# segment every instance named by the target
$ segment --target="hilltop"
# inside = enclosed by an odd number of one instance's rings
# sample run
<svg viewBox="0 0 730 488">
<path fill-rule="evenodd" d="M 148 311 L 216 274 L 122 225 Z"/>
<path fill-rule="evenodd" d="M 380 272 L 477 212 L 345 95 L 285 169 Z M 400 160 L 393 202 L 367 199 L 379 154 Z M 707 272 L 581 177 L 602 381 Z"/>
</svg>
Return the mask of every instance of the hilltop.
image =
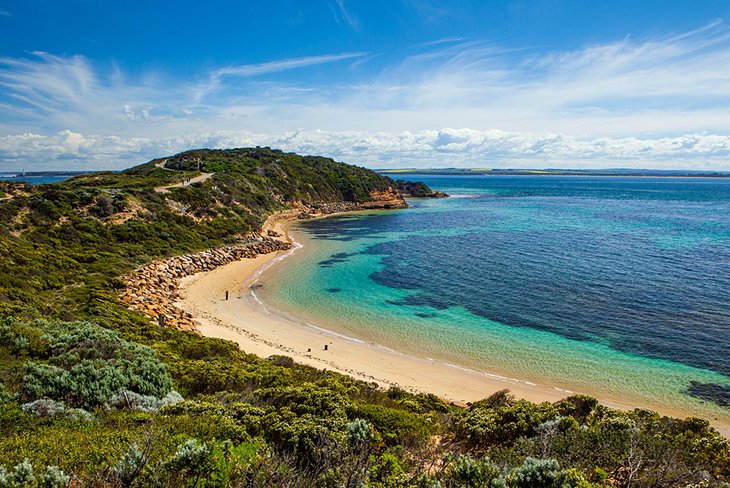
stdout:
<svg viewBox="0 0 730 488">
<path fill-rule="evenodd" d="M 156 263 L 167 263 L 164 273 L 182 275 L 257 252 L 276 250 L 258 232 L 268 216 L 282 210 L 326 213 L 332 211 L 406 206 L 392 179 L 365 169 L 314 156 L 298 156 L 265 147 L 224 150 L 195 150 L 155 160 L 118 173 L 106 172 L 80 175 L 50 186 L 0 182 L 0 397 L 0 486 L 423 486 L 597 487 L 601 486 L 719 486 L 730 477 L 729 443 L 700 418 L 672 419 L 644 409 L 623 412 L 607 408 L 588 396 L 574 395 L 559 402 L 536 404 L 514 398 L 508 391 L 484 392 L 485 399 L 467 407 L 450 404 L 432 395 L 410 393 L 394 386 L 385 392 L 376 385 L 328 371 L 303 366 L 284 356 L 260 358 L 239 350 L 235 344 L 156 324 L 121 301 L 125 276 L 136 274 L 155 281 Z M 426 186 L 407 184 L 424 194 L 433 194 Z"/>
</svg>

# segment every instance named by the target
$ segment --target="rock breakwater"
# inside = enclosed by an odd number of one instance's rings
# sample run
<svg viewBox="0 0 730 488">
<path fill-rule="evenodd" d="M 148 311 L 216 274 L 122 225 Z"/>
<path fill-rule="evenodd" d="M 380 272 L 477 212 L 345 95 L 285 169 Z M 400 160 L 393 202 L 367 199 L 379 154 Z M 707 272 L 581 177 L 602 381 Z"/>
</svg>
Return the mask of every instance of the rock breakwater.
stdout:
<svg viewBox="0 0 730 488">
<path fill-rule="evenodd" d="M 289 249 L 293 246 L 287 242 L 264 237 L 239 244 L 176 256 L 146 264 L 123 278 L 126 286 L 120 295 L 121 300 L 131 309 L 141 313 L 157 325 L 195 332 L 196 328 L 194 317 L 173 305 L 178 297 L 178 291 L 181 279 L 199 272 L 208 271 L 240 259 L 254 258 L 258 255 Z"/>
</svg>

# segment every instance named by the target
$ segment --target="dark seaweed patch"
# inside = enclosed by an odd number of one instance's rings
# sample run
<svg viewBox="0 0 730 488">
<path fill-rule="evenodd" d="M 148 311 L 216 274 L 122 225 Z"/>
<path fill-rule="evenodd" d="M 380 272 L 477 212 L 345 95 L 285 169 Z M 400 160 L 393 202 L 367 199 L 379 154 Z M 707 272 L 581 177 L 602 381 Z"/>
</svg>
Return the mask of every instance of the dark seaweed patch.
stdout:
<svg viewBox="0 0 730 488">
<path fill-rule="evenodd" d="M 321 267 L 330 267 L 336 264 L 347 262 L 351 256 L 355 255 L 357 253 L 348 253 L 342 252 L 333 254 L 327 259 L 321 261 L 317 264 Z"/>
<path fill-rule="evenodd" d="M 691 383 L 687 390 L 687 393 L 694 397 L 709 401 L 723 407 L 730 407 L 730 386 L 711 383 L 703 383 L 696 381 L 691 381 Z"/>
</svg>

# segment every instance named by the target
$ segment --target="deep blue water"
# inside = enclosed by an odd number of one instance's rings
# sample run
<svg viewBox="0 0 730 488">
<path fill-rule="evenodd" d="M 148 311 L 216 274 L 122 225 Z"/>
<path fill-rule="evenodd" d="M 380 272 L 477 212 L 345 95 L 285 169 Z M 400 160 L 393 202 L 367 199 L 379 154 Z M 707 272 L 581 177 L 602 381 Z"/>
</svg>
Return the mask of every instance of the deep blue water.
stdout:
<svg viewBox="0 0 730 488">
<path fill-rule="evenodd" d="M 23 176 L 11 177 L 0 175 L 0 180 L 12 181 L 19 182 L 26 182 L 34 184 L 47 184 L 60 182 L 66 180 L 71 176 Z"/>
</svg>

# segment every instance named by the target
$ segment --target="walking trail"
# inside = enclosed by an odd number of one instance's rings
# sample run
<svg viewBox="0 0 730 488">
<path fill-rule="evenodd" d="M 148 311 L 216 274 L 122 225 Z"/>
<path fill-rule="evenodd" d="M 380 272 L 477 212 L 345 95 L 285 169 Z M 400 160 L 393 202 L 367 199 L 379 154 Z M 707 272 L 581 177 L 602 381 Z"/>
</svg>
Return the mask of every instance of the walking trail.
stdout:
<svg viewBox="0 0 730 488">
<path fill-rule="evenodd" d="M 177 188 L 189 186 L 194 183 L 202 182 L 212 177 L 214 173 L 201 173 L 201 175 L 190 179 L 184 180 L 181 182 L 176 184 L 158 187 L 154 189 L 157 193 L 168 193 L 171 188 Z M 169 171 L 174 171 L 164 166 L 167 160 L 165 160 L 155 165 L 155 166 L 162 169 Z"/>
</svg>

